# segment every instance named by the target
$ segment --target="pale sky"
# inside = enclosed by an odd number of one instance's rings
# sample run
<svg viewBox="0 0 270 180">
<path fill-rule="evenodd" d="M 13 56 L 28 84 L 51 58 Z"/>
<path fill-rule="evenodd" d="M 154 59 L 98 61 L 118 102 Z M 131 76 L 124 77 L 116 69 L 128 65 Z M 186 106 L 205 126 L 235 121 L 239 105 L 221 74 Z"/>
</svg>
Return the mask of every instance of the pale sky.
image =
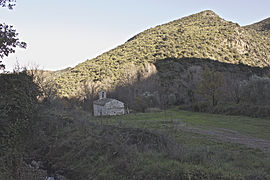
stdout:
<svg viewBox="0 0 270 180">
<path fill-rule="evenodd" d="M 23 49 L 17 48 L 15 53 L 3 59 L 4 63 L 8 71 L 12 69 L 16 61 L 23 66 L 38 64 L 40 68 L 48 70 L 57 70 L 72 67 L 88 59 L 91 59 L 123 43 L 138 33 L 161 24 L 208 9 L 212 10 L 224 19 L 235 22 L 241 25 L 251 24 L 264 19 L 270 16 L 270 0 L 75 0 L 17 0 L 17 4 L 13 11 L 6 8 L 0 8 L 0 22 L 13 25 L 19 34 L 19 38 L 27 43 L 27 49 Z"/>
</svg>

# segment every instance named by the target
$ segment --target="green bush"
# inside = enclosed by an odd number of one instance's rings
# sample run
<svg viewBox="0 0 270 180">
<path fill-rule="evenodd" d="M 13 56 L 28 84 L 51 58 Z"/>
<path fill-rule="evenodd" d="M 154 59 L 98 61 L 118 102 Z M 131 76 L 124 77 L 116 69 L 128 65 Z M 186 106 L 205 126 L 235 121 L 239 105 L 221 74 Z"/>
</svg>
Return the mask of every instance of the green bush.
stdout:
<svg viewBox="0 0 270 180">
<path fill-rule="evenodd" d="M 26 143 L 23 142 L 29 137 L 31 125 L 36 111 L 38 102 L 37 97 L 39 94 L 38 86 L 33 82 L 33 77 L 28 75 L 25 71 L 20 73 L 6 74 L 0 74 L 0 137 L 0 162 L 1 160 L 0 170 L 1 174 L 6 174 L 10 173 L 12 175 L 11 177 L 18 178 L 18 167 L 21 165 Z"/>
</svg>

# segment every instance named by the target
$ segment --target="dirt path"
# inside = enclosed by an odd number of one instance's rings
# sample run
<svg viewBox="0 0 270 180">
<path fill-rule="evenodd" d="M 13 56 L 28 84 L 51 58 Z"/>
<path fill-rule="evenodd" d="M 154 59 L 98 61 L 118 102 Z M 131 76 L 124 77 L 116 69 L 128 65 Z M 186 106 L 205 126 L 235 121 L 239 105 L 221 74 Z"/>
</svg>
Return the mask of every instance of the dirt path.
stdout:
<svg viewBox="0 0 270 180">
<path fill-rule="evenodd" d="M 200 128 L 187 126 L 187 125 L 179 120 L 177 124 L 175 124 L 175 129 L 180 130 L 188 132 L 196 133 L 213 137 L 222 141 L 233 143 L 241 144 L 254 149 L 259 149 L 265 152 L 266 152 L 270 153 L 270 141 L 258 138 L 253 137 L 239 133 L 239 132 L 227 129 L 221 128 L 208 129 L 204 129 Z M 178 121 L 173 121 L 176 122 Z"/>
</svg>

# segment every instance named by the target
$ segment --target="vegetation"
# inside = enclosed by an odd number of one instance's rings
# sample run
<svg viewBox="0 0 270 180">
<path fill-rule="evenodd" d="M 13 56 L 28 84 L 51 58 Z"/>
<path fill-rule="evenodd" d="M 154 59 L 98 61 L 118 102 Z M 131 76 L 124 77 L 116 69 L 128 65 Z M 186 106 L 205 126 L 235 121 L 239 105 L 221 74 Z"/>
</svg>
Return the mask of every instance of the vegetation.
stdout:
<svg viewBox="0 0 270 180">
<path fill-rule="evenodd" d="M 242 101 L 246 101 L 247 103 L 261 105 L 265 105 L 270 104 L 270 90 L 269 92 L 270 84 L 270 78 L 266 77 L 263 77 L 253 76 L 247 81 L 243 81 L 240 85 L 240 94 Z"/>
<path fill-rule="evenodd" d="M 270 37 L 270 18 L 268 18 L 264 20 L 253 24 L 251 25 L 246 26 L 245 28 L 249 29 L 253 29 L 269 37 Z"/>
<path fill-rule="evenodd" d="M 44 179 L 44 176 L 64 176 L 72 180 L 97 179 L 208 179 L 270 179 L 270 137 L 269 131 L 270 103 L 270 82 L 269 57 L 270 39 L 253 26 L 245 27 L 223 20 L 210 10 L 199 13 L 147 30 L 135 36 L 122 45 L 93 59 L 80 64 L 76 67 L 54 72 L 35 69 L 19 72 L 0 74 L 0 179 L 20 179 L 35 180 Z M 93 102 L 99 89 L 106 89 L 109 96 L 124 101 L 127 107 L 133 113 L 121 116 L 95 118 L 90 114 Z M 1 37 L 1 44 L 8 51 L 0 51 L 5 57 L 14 50 L 5 43 L 7 39 Z M 7 31 L 13 43 L 18 43 L 16 31 L 7 26 Z M 2 6 L 13 6 L 13 0 L 0 2 Z M 206 114 L 201 112 L 222 113 L 227 115 Z M 254 117 L 238 116 L 228 116 L 242 114 Z M 183 111 L 179 109 L 193 110 L 198 112 Z"/>
<path fill-rule="evenodd" d="M 20 42 L 18 38 L 17 39 L 18 34 L 14 28 L 13 30 L 13 26 L 11 26 L 4 24 L 0 23 L 0 58 L 2 58 L 9 55 L 10 53 L 14 53 L 15 52 L 14 48 L 18 46 L 19 47 L 25 48 L 26 47 L 26 43 L 24 42 Z M 3 7 L 7 7 L 10 9 L 12 9 L 15 4 L 14 5 L 15 0 L 0 0 L 0 6 Z M 3 65 L 1 60 L 0 63 L 0 70 L 6 67 Z"/>
<path fill-rule="evenodd" d="M 203 11 L 203 12 L 179 19 L 147 30 L 135 36 L 122 45 L 91 60 L 88 60 L 80 64 L 64 73 L 56 79 L 56 83 L 60 85 L 59 94 L 65 97 L 74 97 L 82 85 L 86 80 L 90 80 L 94 82 L 101 82 L 106 89 L 112 89 L 117 86 L 122 79 L 122 75 L 127 66 L 135 66 L 138 72 L 148 64 L 156 63 L 157 61 L 170 58 L 179 59 L 189 58 L 200 59 L 210 59 L 214 61 L 236 64 L 242 64 L 263 67 L 270 65 L 269 57 L 270 41 L 268 37 L 263 36 L 255 31 L 241 27 L 238 24 L 226 21 L 211 11 Z"/>
<path fill-rule="evenodd" d="M 38 87 L 33 84 L 33 77 L 23 73 L 3 75 L 1 77 L 4 89 L 10 89 L 14 91 L 4 91 L 7 95 L 2 97 L 1 118 L 6 111 L 10 112 L 9 116 L 3 117 L 7 123 L 12 124 L 17 120 L 14 127 L 3 123 L 0 127 L 11 128 L 1 131 L 1 141 L 5 148 L 1 150 L 1 160 L 6 163 L 1 164 L 0 179 L 20 179 L 35 180 L 44 179 L 44 175 L 55 176 L 64 176 L 71 179 L 161 179 L 268 179 L 270 165 L 268 156 L 270 152 L 266 151 L 260 146 L 252 143 L 254 137 L 256 141 L 269 140 L 269 130 L 264 127 L 269 127 L 269 119 L 244 117 L 240 116 L 228 116 L 182 111 L 177 108 L 169 110 L 149 113 L 135 113 L 122 116 L 95 118 L 87 112 L 64 105 L 65 102 L 58 99 L 52 99 L 51 103 L 44 102 L 39 107 L 36 114 Z M 215 135 L 218 130 L 225 138 L 227 133 L 233 133 L 234 138 L 239 133 L 249 138 L 242 145 L 227 141 Z M 16 132 L 16 140 L 7 136 L 9 131 Z M 152 97 L 145 94 L 146 99 Z M 209 134 L 201 134 L 201 132 L 209 132 Z M 34 163 L 38 164 L 36 168 Z M 18 158 L 13 160 L 12 157 Z"/>
<path fill-rule="evenodd" d="M 101 89 L 107 90 L 109 96 L 114 97 L 124 102 L 128 108 L 137 111 L 146 112 L 150 108 L 166 109 L 170 106 L 184 104 L 191 110 L 205 112 L 210 112 L 230 114 L 242 114 L 254 116 L 269 116 L 267 104 L 252 103 L 247 95 L 252 89 L 247 87 L 244 93 L 244 85 L 253 76 L 268 78 L 270 74 L 269 67 L 269 38 L 256 30 L 256 24 L 246 27 L 241 27 L 237 24 L 224 20 L 211 11 L 204 11 L 199 13 L 149 29 L 135 36 L 122 45 L 91 60 L 86 61 L 73 68 L 69 68 L 62 71 L 49 72 L 43 83 L 42 87 L 47 88 L 44 92 L 48 100 L 51 92 L 69 101 L 86 110 L 91 111 L 93 101 L 96 97 L 97 92 Z M 214 72 L 213 78 L 218 77 L 212 81 L 210 91 L 209 82 L 204 75 L 209 68 L 209 75 Z M 267 20 L 262 23 L 267 25 Z M 260 92 L 255 92 L 254 97 Z M 48 82 L 51 84 L 48 89 Z"/>
<path fill-rule="evenodd" d="M 42 168 L 49 170 L 52 175 L 59 174 L 71 179 L 181 179 L 268 179 L 270 166 L 268 153 L 261 150 L 248 148 L 243 145 L 239 145 L 221 140 L 211 135 L 203 135 L 198 132 L 186 131 L 180 127 L 184 126 L 188 127 L 199 128 L 210 131 L 217 131 L 215 130 L 233 132 L 237 131 L 250 137 L 254 137 L 269 140 L 269 132 L 265 127 L 269 126 L 269 119 L 250 118 L 237 116 L 228 116 L 199 113 L 195 113 L 174 109 L 162 112 L 131 114 L 123 116 L 95 118 L 82 111 L 58 109 L 50 108 L 44 108 L 40 111 L 37 123 L 35 127 L 35 137 L 32 141 L 31 149 L 31 159 L 38 161 L 43 162 Z"/>
<path fill-rule="evenodd" d="M 28 144 L 24 142 L 31 136 L 30 130 L 32 126 L 37 108 L 37 96 L 39 95 L 38 86 L 33 83 L 32 77 L 26 74 L 26 72 L 20 72 L 22 73 L 6 74 L 0 74 L 0 118 L 0 140 L 1 144 L 0 149 L 0 161 L 1 159 L 0 171 L 3 177 L 9 177 L 18 178 L 19 174 L 19 168 L 23 162 L 24 153 Z"/>
<path fill-rule="evenodd" d="M 210 101 L 212 106 L 216 106 L 218 103 L 218 95 L 219 97 L 222 93 L 220 92 L 221 88 L 221 87 L 224 83 L 224 79 L 223 75 L 219 72 L 215 72 L 211 71 L 208 67 L 206 67 L 201 76 L 202 76 L 202 80 L 200 81 L 199 88 L 199 93 L 211 100 Z"/>
<path fill-rule="evenodd" d="M 7 8 L 12 9 L 15 5 L 16 0 L 0 0 L 0 6 L 5 7 L 9 7 Z"/>
</svg>

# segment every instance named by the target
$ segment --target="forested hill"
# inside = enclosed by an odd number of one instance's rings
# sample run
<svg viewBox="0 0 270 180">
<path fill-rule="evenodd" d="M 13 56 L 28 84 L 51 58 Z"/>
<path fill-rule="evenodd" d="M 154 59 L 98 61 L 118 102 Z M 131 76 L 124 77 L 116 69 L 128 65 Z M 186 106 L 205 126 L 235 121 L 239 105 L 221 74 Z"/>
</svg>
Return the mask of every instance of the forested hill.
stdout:
<svg viewBox="0 0 270 180">
<path fill-rule="evenodd" d="M 65 72 L 56 78 L 56 82 L 59 86 L 59 95 L 68 97 L 75 96 L 78 89 L 83 86 L 83 83 L 87 81 L 104 83 L 105 81 L 112 85 L 117 85 L 122 79 L 122 74 L 127 72 L 127 68 L 134 67 L 138 69 L 146 64 L 152 64 L 159 60 L 170 58 L 180 59 L 185 58 L 206 59 L 233 64 L 243 64 L 251 66 L 265 67 L 270 65 L 270 38 L 257 31 L 252 28 L 242 27 L 235 23 L 224 20 L 212 11 L 208 10 L 161 25 L 149 29 L 133 37 L 123 44 L 93 59 L 88 60 Z"/>
</svg>

